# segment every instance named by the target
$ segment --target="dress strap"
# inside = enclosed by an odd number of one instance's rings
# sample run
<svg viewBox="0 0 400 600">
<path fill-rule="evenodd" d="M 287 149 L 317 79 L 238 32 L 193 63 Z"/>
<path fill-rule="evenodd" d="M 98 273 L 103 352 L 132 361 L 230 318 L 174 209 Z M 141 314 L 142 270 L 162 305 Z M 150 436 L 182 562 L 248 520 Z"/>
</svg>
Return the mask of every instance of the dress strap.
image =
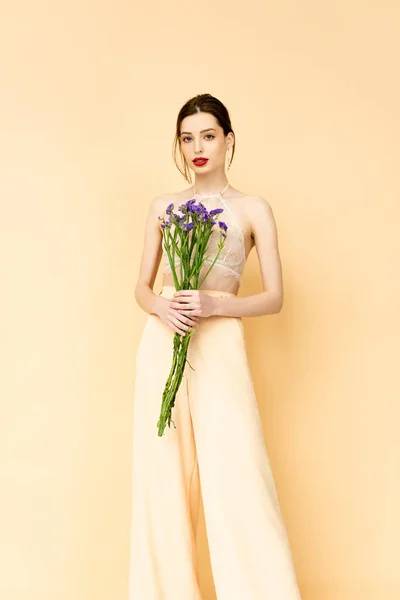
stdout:
<svg viewBox="0 0 400 600">
<path fill-rule="evenodd" d="M 223 189 L 219 192 L 215 194 L 204 194 L 196 193 L 194 190 L 194 196 L 200 199 L 205 198 L 203 199 L 210 198 L 222 198 L 222 196 L 225 192 L 229 185 L 229 182 L 227 182 Z M 193 186 L 194 188 L 195 191 L 195 186 Z"/>
</svg>

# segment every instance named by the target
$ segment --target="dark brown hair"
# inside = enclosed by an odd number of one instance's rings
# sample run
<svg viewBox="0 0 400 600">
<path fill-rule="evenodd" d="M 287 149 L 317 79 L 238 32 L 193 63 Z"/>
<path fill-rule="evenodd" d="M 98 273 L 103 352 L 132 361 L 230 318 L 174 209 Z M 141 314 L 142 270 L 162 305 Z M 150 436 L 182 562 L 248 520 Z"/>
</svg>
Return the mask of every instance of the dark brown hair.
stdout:
<svg viewBox="0 0 400 600">
<path fill-rule="evenodd" d="M 201 112 L 209 113 L 213 115 L 223 130 L 225 136 L 230 132 L 234 133 L 232 128 L 229 114 L 227 109 L 221 101 L 209 94 L 199 94 L 187 101 L 180 110 L 177 118 L 175 135 L 173 143 L 173 159 L 178 169 L 189 183 L 191 183 L 190 173 L 189 168 L 184 158 L 180 145 L 180 127 L 182 122 L 185 117 Z M 183 171 L 179 166 L 177 160 L 177 147 L 183 164 Z M 235 150 L 235 140 L 232 149 L 232 154 L 229 166 L 232 162 Z"/>
</svg>

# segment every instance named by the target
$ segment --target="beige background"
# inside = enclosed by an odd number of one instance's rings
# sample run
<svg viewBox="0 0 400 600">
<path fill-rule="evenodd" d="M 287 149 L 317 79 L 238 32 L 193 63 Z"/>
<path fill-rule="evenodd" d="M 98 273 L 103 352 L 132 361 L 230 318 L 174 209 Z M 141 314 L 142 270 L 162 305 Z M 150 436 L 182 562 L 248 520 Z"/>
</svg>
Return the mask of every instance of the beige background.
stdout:
<svg viewBox="0 0 400 600">
<path fill-rule="evenodd" d="M 268 447 L 304 600 L 393 600 L 400 597 L 399 298 L 399 87 L 398 71 L 400 10 L 398 2 L 262 2 L 230 3 L 147 2 L 145 9 L 127 1 L 22 1 L 2 3 L 0 25 L 1 87 L 0 111 L 1 207 L 1 265 L 0 594 L 1 600 L 127 600 L 128 577 L 131 438 L 135 352 L 146 316 L 133 301 L 145 218 L 152 197 L 188 186 L 172 163 L 171 152 L 176 115 L 183 102 L 197 93 L 209 92 L 220 98 L 229 108 L 238 144 L 229 180 L 243 192 L 261 195 L 271 202 L 278 226 L 285 287 L 285 306 L 279 315 L 245 320 L 246 341 Z M 202 516 L 199 543 L 204 600 L 215 599 Z M 246 266 L 241 295 L 262 291 L 254 250 Z"/>
</svg>

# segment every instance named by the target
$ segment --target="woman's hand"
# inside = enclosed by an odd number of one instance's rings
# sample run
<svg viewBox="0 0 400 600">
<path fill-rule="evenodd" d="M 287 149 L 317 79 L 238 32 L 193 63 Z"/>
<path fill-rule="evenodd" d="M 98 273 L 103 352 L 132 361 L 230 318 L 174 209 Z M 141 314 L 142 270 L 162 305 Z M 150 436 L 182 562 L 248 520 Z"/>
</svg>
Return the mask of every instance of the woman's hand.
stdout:
<svg viewBox="0 0 400 600">
<path fill-rule="evenodd" d="M 187 315 L 177 308 L 172 305 L 172 300 L 159 296 L 157 299 L 157 311 L 156 313 L 163 322 L 175 332 L 182 336 L 186 334 L 186 332 L 196 329 L 199 322 L 199 317 L 192 315 Z"/>
<path fill-rule="evenodd" d="M 215 313 L 215 297 L 214 297 L 199 290 L 181 290 L 175 292 L 171 301 L 171 308 L 178 310 L 183 316 L 206 317 L 213 316 Z"/>
</svg>

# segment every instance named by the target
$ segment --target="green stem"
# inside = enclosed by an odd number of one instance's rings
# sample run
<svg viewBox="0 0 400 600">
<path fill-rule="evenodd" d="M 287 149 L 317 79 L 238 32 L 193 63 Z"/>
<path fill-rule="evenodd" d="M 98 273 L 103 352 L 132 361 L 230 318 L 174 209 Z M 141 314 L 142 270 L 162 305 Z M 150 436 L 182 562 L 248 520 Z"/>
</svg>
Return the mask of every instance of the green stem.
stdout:
<svg viewBox="0 0 400 600">
<path fill-rule="evenodd" d="M 199 285 L 198 289 L 200 289 L 206 278 L 213 267 L 219 256 L 221 252 L 222 248 L 221 246 L 214 260 L 211 265 L 206 274 L 202 279 L 200 284 Z"/>
<path fill-rule="evenodd" d="M 166 251 L 171 270 L 173 277 L 174 281 L 175 289 L 179 289 L 179 284 L 175 268 L 175 263 L 173 257 L 171 254 L 170 249 L 167 244 L 165 239 L 164 247 Z"/>
<path fill-rule="evenodd" d="M 165 396 L 163 394 L 163 399 L 160 417 L 157 424 L 158 428 L 158 436 L 161 437 L 163 435 L 166 425 L 170 427 L 172 407 L 174 408 L 176 396 L 182 380 L 185 368 L 186 359 L 190 338 L 193 332 L 186 334 L 175 353 L 177 360 L 176 368 L 174 372 L 174 375 L 169 387 L 166 391 Z M 174 334 L 179 337 L 179 334 Z"/>
</svg>

